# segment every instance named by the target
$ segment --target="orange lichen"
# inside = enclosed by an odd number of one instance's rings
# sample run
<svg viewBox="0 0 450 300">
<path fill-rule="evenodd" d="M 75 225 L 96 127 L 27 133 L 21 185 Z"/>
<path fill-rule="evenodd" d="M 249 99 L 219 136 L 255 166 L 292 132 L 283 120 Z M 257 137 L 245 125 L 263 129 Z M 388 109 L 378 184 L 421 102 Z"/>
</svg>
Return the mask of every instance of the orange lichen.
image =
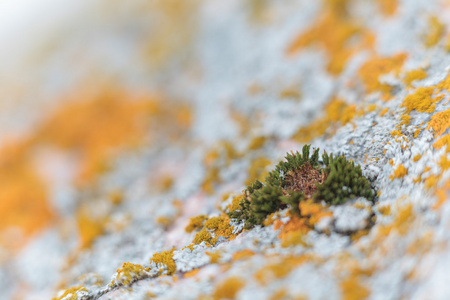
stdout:
<svg viewBox="0 0 450 300">
<path fill-rule="evenodd" d="M 436 190 L 436 194 L 437 200 L 435 204 L 433 205 L 433 209 L 437 210 L 446 202 L 448 198 L 448 194 L 450 191 L 450 181 L 447 181 L 442 187 Z"/>
<path fill-rule="evenodd" d="M 197 233 L 193 241 L 194 244 L 199 244 L 203 242 L 205 242 L 207 246 L 211 246 L 212 240 L 212 236 L 210 232 L 204 227 L 203 228 L 201 231 Z"/>
<path fill-rule="evenodd" d="M 425 46 L 430 47 L 436 45 L 443 36 L 445 32 L 445 26 L 441 22 L 436 16 L 431 16 L 429 19 L 429 30 L 426 35 L 424 40 Z"/>
<path fill-rule="evenodd" d="M 52 220 L 54 215 L 47 202 L 47 190 L 46 186 L 35 169 L 31 159 L 23 153 L 23 148 L 18 145 L 11 146 L 3 148 L 0 152 L 0 231 L 10 227 L 17 227 L 21 229 L 24 235 L 28 236 L 48 225 Z M 9 247 L 17 243 L 16 247 L 21 245 L 23 241 L 9 239 L 11 240 L 5 242 L 3 246 Z"/>
<path fill-rule="evenodd" d="M 359 300 L 366 299 L 370 296 L 370 291 L 366 286 L 361 283 L 361 277 L 356 275 L 355 275 L 345 278 L 341 283 L 342 299 L 347 300 Z"/>
<path fill-rule="evenodd" d="M 389 110 L 387 107 L 385 108 L 380 112 L 379 116 L 384 116 Z"/>
<path fill-rule="evenodd" d="M 394 75 L 398 75 L 404 62 L 408 55 L 401 53 L 391 57 L 375 57 L 367 61 L 360 69 L 358 73 L 362 80 L 369 94 L 370 93 L 378 91 L 383 92 L 383 99 L 388 100 L 391 95 L 393 87 L 391 85 L 379 82 L 379 77 L 386 74 L 393 73 Z"/>
<path fill-rule="evenodd" d="M 227 206 L 227 211 L 231 212 L 232 211 L 240 210 L 241 208 L 241 206 L 239 204 L 244 200 L 244 196 L 245 195 L 241 194 L 232 199 L 232 203 L 231 204 Z"/>
<path fill-rule="evenodd" d="M 408 174 L 408 170 L 401 164 L 399 164 L 399 165 L 392 175 L 389 177 L 392 181 L 393 180 L 397 178 L 402 178 Z"/>
<path fill-rule="evenodd" d="M 450 167 L 450 160 L 448 160 L 447 155 L 446 153 L 442 155 L 440 160 L 438 164 L 441 169 L 441 171 L 444 171 L 449 169 Z"/>
<path fill-rule="evenodd" d="M 420 69 L 412 70 L 406 73 L 404 79 L 404 81 L 407 86 L 409 86 L 411 85 L 413 81 L 422 80 L 426 78 L 427 78 L 428 75 L 426 71 L 421 68 Z"/>
<path fill-rule="evenodd" d="M 381 225 L 378 229 L 378 233 L 381 239 L 385 237 L 392 231 L 397 231 L 401 235 L 405 235 L 409 230 L 410 225 L 414 219 L 414 213 L 412 204 L 408 204 L 398 209 L 397 213 L 393 222 L 389 224 L 385 225 Z"/>
<path fill-rule="evenodd" d="M 204 223 L 208 218 L 208 216 L 204 215 L 200 215 L 195 217 L 190 218 L 190 222 L 186 228 L 185 229 L 186 232 L 189 233 L 193 232 L 195 230 L 202 228 Z"/>
<path fill-rule="evenodd" d="M 309 199 L 305 201 L 301 201 L 299 205 L 301 217 L 309 219 L 308 220 L 309 227 L 310 226 L 314 226 L 321 219 L 325 217 L 329 217 L 333 215 L 334 214 L 330 211 L 326 210 L 326 208 L 322 204 L 316 203 L 311 199 Z"/>
<path fill-rule="evenodd" d="M 116 270 L 117 274 L 114 283 L 119 283 L 126 286 L 130 285 L 132 282 L 140 277 L 144 274 L 146 270 L 142 265 L 125 262 L 120 269 Z"/>
<path fill-rule="evenodd" d="M 237 236 L 233 233 L 234 227 L 230 226 L 230 220 L 228 216 L 224 215 L 225 216 L 215 217 L 211 218 L 206 221 L 204 225 L 205 227 L 206 228 L 214 232 L 216 236 L 215 241 L 220 236 L 224 237 L 228 239 L 233 239 Z"/>
<path fill-rule="evenodd" d="M 260 136 L 252 138 L 248 147 L 248 150 L 251 151 L 257 150 L 263 147 L 264 145 L 267 141 L 267 137 L 263 136 Z"/>
<path fill-rule="evenodd" d="M 383 14 L 387 16 L 391 16 L 395 14 L 397 10 L 398 6 L 398 0 L 378 0 L 378 3 Z"/>
<path fill-rule="evenodd" d="M 244 250 L 237 251 L 237 252 L 233 254 L 233 259 L 234 261 L 244 259 L 246 259 L 255 255 L 255 252 L 251 251 L 253 250 L 246 249 L 242 249 Z"/>
<path fill-rule="evenodd" d="M 176 271 L 176 266 L 175 262 L 173 258 L 173 253 L 175 249 L 171 249 L 173 250 L 167 250 L 160 253 L 155 253 L 150 260 L 150 263 L 160 264 L 164 265 L 167 271 L 167 275 L 173 275 Z M 161 272 L 165 270 L 160 270 Z"/>
<path fill-rule="evenodd" d="M 450 139 L 450 135 L 448 134 L 444 136 L 443 136 L 433 143 L 433 147 L 436 149 L 440 149 L 445 146 L 447 146 L 447 151 L 449 151 Z"/>
<path fill-rule="evenodd" d="M 405 112 L 408 114 L 409 113 L 414 110 L 421 112 L 432 113 L 435 109 L 435 102 L 441 98 L 431 99 L 434 92 L 434 87 L 420 87 L 413 93 L 405 97 L 401 106 L 406 108 Z"/>
<path fill-rule="evenodd" d="M 329 59 L 327 66 L 328 71 L 333 74 L 339 74 L 345 67 L 348 60 L 360 49 L 365 49 L 372 48 L 374 41 L 374 36 L 367 29 L 363 28 L 346 13 L 345 4 L 340 3 L 339 5 L 330 5 L 325 8 L 322 14 L 312 26 L 304 32 L 299 35 L 289 46 L 287 50 L 287 55 L 292 55 L 309 46 L 318 45 L 324 49 Z"/>
<path fill-rule="evenodd" d="M 285 277 L 293 270 L 300 265 L 308 261 L 315 260 L 311 255 L 301 255 L 299 256 L 289 256 L 279 259 L 277 259 L 278 261 L 269 264 L 265 266 L 255 273 L 255 277 L 261 285 L 266 285 L 275 280 L 278 280 Z"/>
<path fill-rule="evenodd" d="M 240 290 L 245 286 L 245 282 L 243 278 L 237 277 L 230 277 L 225 280 L 216 286 L 213 296 L 214 300 L 227 299 L 235 299 Z"/>
<path fill-rule="evenodd" d="M 200 269 L 195 269 L 193 270 L 192 270 L 183 274 L 183 277 L 186 278 L 194 277 L 195 276 L 199 273 Z"/>
<path fill-rule="evenodd" d="M 421 154 L 417 154 L 419 155 L 415 155 L 413 158 L 413 162 L 416 162 L 420 160 L 422 156 Z"/>
<path fill-rule="evenodd" d="M 79 298 L 76 296 L 76 292 L 85 291 L 87 292 L 88 291 L 85 287 L 81 286 L 75 286 L 70 288 L 69 288 L 64 291 L 61 296 L 57 297 L 53 297 L 52 300 L 57 300 L 66 299 L 75 300 Z M 71 295 L 70 298 L 65 298 L 69 296 L 70 295 Z"/>
<path fill-rule="evenodd" d="M 307 233 L 307 232 L 312 229 L 308 226 L 306 218 L 300 218 L 296 216 L 292 216 L 290 220 L 283 226 L 280 232 L 279 237 L 281 240 L 288 238 L 291 232 L 296 232 L 298 231 L 303 233 Z M 281 223 L 276 222 L 274 229 L 277 230 L 282 223 L 280 222 Z M 279 224 L 278 226 L 276 225 Z"/>
<path fill-rule="evenodd" d="M 305 232 L 302 230 L 298 231 L 293 231 L 285 233 L 282 238 L 281 247 L 285 248 L 292 247 L 300 245 L 304 247 L 308 247 L 310 246 L 305 240 Z"/>
<path fill-rule="evenodd" d="M 324 116 L 310 123 L 308 126 L 302 127 L 297 131 L 293 137 L 297 141 L 302 143 L 306 143 L 317 137 L 322 136 L 324 133 L 329 132 L 332 134 L 341 126 L 343 126 L 353 120 L 353 118 L 362 114 L 362 112 L 357 110 L 355 105 L 348 105 L 345 101 L 335 98 L 334 98 L 324 107 Z"/>
<path fill-rule="evenodd" d="M 210 263 L 218 263 L 220 259 L 222 256 L 220 251 L 210 252 L 207 251 L 204 253 L 210 257 Z"/>
<path fill-rule="evenodd" d="M 450 126 L 450 109 L 437 113 L 432 116 L 427 128 L 428 129 L 432 128 L 434 131 L 435 138 L 443 134 Z"/>
<path fill-rule="evenodd" d="M 441 176 L 437 175 L 430 175 L 429 177 L 424 180 L 424 185 L 427 190 L 435 189 L 436 188 L 438 183 L 441 178 Z"/>
<path fill-rule="evenodd" d="M 77 213 L 77 223 L 80 236 L 80 244 L 81 248 L 90 247 L 93 242 L 96 238 L 104 233 L 105 229 L 105 218 L 95 216 L 90 212 L 86 206 L 82 206 Z"/>
<path fill-rule="evenodd" d="M 400 132 L 402 131 L 396 130 L 392 131 L 390 133 L 392 137 L 399 137 L 404 135 Z"/>
</svg>

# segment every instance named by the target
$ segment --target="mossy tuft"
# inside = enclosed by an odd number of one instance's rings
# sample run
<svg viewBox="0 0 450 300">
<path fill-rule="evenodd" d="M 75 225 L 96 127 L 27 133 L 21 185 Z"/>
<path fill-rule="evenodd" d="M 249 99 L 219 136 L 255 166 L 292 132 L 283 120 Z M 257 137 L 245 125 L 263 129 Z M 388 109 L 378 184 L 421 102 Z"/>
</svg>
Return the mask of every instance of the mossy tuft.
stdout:
<svg viewBox="0 0 450 300">
<path fill-rule="evenodd" d="M 246 222 L 244 227 L 248 229 L 256 225 L 262 225 L 267 216 L 283 208 L 290 207 L 292 214 L 300 215 L 300 202 L 307 199 L 313 199 L 317 201 L 324 201 L 329 204 L 334 205 L 342 204 L 355 197 L 365 197 L 371 201 L 374 196 L 369 180 L 362 175 L 361 167 L 348 160 L 343 155 L 335 157 L 326 153 L 322 156 L 323 165 L 319 163 L 319 149 L 314 149 L 310 156 L 310 145 L 304 145 L 301 154 L 292 152 L 287 154 L 284 161 L 278 163 L 265 179 L 265 184 L 257 180 L 246 188 L 238 209 L 227 213 L 230 218 Z"/>
</svg>

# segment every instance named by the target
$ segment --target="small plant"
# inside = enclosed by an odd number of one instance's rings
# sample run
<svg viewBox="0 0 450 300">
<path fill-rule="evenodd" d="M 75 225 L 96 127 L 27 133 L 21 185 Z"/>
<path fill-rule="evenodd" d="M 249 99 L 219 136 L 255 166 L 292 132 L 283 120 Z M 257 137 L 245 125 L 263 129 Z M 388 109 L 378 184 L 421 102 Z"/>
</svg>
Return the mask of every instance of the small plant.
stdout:
<svg viewBox="0 0 450 300">
<path fill-rule="evenodd" d="M 228 212 L 230 218 L 246 222 L 245 228 L 249 229 L 255 225 L 262 225 L 266 217 L 272 213 L 287 207 L 291 207 L 291 213 L 300 215 L 300 202 L 306 199 L 312 199 L 325 202 L 332 205 L 342 204 L 355 197 L 365 197 L 371 200 L 374 194 L 370 186 L 370 182 L 362 175 L 361 168 L 342 156 L 335 157 L 326 153 L 322 156 L 323 166 L 319 163 L 319 149 L 314 149 L 310 157 L 310 145 L 305 145 L 300 153 L 288 153 L 284 161 L 279 162 L 266 178 L 264 184 L 257 180 L 244 190 L 243 198 L 239 204 L 240 209 Z"/>
<path fill-rule="evenodd" d="M 328 176 L 324 183 L 317 186 L 317 191 L 314 195 L 315 200 L 323 200 L 331 205 L 342 204 L 348 201 L 349 199 L 357 197 L 365 197 L 368 199 L 373 199 L 374 194 L 370 186 L 370 182 L 362 174 L 361 168 L 359 165 L 355 166 L 354 162 L 351 162 L 344 157 L 346 156 L 339 156 L 335 158 L 331 154 L 329 158 L 326 152 L 323 156 L 324 163 L 326 167 L 325 169 L 328 174 Z"/>
</svg>

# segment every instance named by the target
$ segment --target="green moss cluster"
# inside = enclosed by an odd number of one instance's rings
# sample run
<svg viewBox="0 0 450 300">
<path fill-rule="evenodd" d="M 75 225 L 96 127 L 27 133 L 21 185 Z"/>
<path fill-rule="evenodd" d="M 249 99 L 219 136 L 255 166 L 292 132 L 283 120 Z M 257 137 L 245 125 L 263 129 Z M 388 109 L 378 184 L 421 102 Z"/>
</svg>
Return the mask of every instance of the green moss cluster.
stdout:
<svg viewBox="0 0 450 300">
<path fill-rule="evenodd" d="M 305 199 L 312 198 L 318 201 L 324 201 L 333 205 L 342 204 L 354 197 L 365 197 L 371 200 L 374 195 L 369 182 L 362 174 L 361 167 L 348 160 L 343 156 L 335 157 L 326 153 L 322 156 L 323 160 L 323 167 L 319 162 L 319 149 L 314 149 L 310 156 L 310 145 L 305 145 L 301 153 L 288 153 L 284 160 L 278 163 L 265 179 L 265 184 L 257 180 L 244 190 L 244 199 L 239 203 L 240 209 L 228 213 L 230 218 L 245 221 L 246 228 L 250 228 L 256 225 L 262 225 L 267 216 L 283 208 L 290 207 L 291 213 L 300 215 L 299 203 Z"/>
<path fill-rule="evenodd" d="M 325 153 L 323 156 L 323 160 L 326 167 L 325 169 L 328 174 L 326 181 L 322 184 L 317 186 L 317 191 L 314 198 L 318 200 L 323 200 L 332 205 L 342 204 L 352 198 L 359 197 L 365 197 L 368 199 L 373 199 L 374 194 L 370 186 L 370 181 L 362 175 L 362 171 L 359 165 L 355 166 L 354 162 L 351 162 L 344 157 L 346 156 L 339 156 L 335 158 L 332 154 L 329 156 Z"/>
</svg>

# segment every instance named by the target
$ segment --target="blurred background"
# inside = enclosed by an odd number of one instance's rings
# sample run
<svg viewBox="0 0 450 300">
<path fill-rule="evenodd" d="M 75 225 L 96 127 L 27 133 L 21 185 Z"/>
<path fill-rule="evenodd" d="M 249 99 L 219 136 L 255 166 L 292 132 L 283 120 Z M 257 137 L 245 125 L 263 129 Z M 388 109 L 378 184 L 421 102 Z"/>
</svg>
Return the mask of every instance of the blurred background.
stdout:
<svg viewBox="0 0 450 300">
<path fill-rule="evenodd" d="M 108 283 L 109 278 L 123 261 L 141 259 L 169 245 L 167 241 L 155 242 L 145 236 L 155 228 L 164 232 L 186 206 L 190 195 L 201 194 L 204 213 L 210 212 L 225 194 L 241 190 L 244 184 L 262 176 L 281 154 L 315 138 L 334 134 L 338 128 L 366 110 L 366 93 L 380 92 L 386 99 L 393 96 L 394 88 L 378 81 L 378 77 L 391 72 L 398 75 L 409 50 L 416 52 L 418 58 L 445 35 L 445 20 L 436 13 L 437 4 L 399 5 L 400 1 L 336 0 L 312 1 L 238 0 L 82 0 L 72 1 L 44 0 L 0 0 L 0 291 L 0 299 L 48 299 L 60 288 L 70 286 L 82 274 L 90 272 L 100 274 L 99 285 Z M 404 39 L 393 39 L 388 28 L 393 28 Z M 146 238 L 144 247 L 136 241 L 140 235 Z M 123 249 L 120 237 L 131 246 Z M 443 0 L 441 12 L 444 16 L 447 6 Z M 398 12 L 403 19 L 391 20 Z M 361 66 L 367 61 L 372 61 L 365 69 Z M 103 236 L 105 243 L 95 243 Z M 424 12 L 415 20 L 418 11 Z"/>
</svg>

